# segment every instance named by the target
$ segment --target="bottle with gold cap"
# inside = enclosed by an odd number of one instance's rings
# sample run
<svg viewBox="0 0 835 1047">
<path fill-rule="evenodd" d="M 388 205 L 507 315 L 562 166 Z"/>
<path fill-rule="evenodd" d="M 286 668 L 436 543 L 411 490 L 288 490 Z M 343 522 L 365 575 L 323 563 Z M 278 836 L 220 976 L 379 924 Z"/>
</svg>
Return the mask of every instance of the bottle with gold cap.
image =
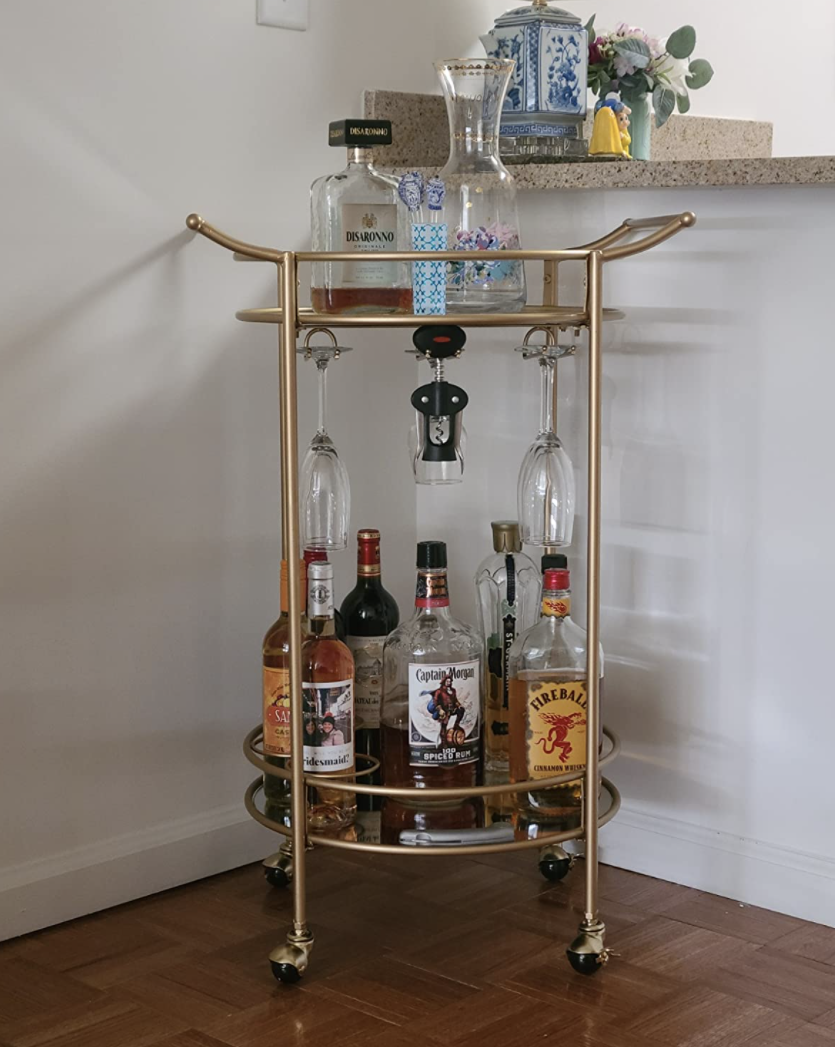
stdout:
<svg viewBox="0 0 835 1047">
<path fill-rule="evenodd" d="M 523 553 L 518 524 L 513 521 L 492 522 L 494 554 L 485 559 L 479 567 L 475 579 L 480 626 L 487 649 L 487 678 L 484 732 L 485 780 L 488 785 L 508 781 L 509 761 L 509 698 L 507 668 L 507 654 L 517 636 L 535 624 L 538 616 L 541 592 L 541 577 L 535 563 Z"/>
</svg>

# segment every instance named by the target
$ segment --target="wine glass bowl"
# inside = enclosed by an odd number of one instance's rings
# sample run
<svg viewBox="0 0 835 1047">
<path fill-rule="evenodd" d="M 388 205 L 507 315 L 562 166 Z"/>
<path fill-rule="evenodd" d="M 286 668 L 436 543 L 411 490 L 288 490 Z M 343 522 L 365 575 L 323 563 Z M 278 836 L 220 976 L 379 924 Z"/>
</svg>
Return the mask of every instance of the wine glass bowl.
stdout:
<svg viewBox="0 0 835 1047">
<path fill-rule="evenodd" d="M 570 545 L 572 538 L 575 507 L 575 487 L 573 466 L 558 437 L 553 433 L 546 432 L 539 435 L 526 454 L 520 472 L 518 484 L 518 509 L 520 536 L 525 544 L 543 547 L 558 547 Z"/>
</svg>

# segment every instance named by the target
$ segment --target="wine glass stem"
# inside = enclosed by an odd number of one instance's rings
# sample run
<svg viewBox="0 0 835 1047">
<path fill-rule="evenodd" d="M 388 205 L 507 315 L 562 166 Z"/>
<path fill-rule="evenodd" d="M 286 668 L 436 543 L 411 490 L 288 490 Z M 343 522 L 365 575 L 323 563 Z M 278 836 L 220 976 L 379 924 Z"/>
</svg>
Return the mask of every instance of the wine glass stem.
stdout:
<svg viewBox="0 0 835 1047">
<path fill-rule="evenodd" d="M 327 361 L 321 361 L 317 363 L 318 373 L 319 412 L 318 427 L 318 435 L 326 435 L 327 384 L 326 376 L 327 368 Z"/>
<path fill-rule="evenodd" d="M 544 359 L 540 362 L 541 372 L 541 414 L 540 433 L 555 433 L 557 384 L 556 383 L 556 361 Z"/>
</svg>

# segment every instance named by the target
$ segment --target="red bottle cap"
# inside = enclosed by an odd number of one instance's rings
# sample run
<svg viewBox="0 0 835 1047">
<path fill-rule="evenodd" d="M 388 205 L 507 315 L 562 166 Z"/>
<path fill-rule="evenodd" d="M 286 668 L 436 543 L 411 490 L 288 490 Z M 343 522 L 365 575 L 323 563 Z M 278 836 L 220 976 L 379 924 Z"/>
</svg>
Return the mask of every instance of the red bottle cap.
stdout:
<svg viewBox="0 0 835 1047">
<path fill-rule="evenodd" d="M 358 566 L 374 566 L 380 564 L 380 534 L 379 530 L 373 529 L 363 529 L 358 532 Z"/>
<path fill-rule="evenodd" d="M 549 569 L 545 573 L 543 587 L 545 591 L 563 591 L 570 589 L 570 574 L 569 570 Z"/>
</svg>

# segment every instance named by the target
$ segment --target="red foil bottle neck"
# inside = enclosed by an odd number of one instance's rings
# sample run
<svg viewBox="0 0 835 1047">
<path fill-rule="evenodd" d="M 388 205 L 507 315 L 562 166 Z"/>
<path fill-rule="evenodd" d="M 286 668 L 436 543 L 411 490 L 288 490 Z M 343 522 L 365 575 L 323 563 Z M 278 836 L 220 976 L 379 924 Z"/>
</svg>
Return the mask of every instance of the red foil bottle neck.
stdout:
<svg viewBox="0 0 835 1047">
<path fill-rule="evenodd" d="M 380 532 L 372 528 L 358 532 L 358 576 L 374 576 L 380 574 Z"/>
<path fill-rule="evenodd" d="M 543 581 L 543 591 L 565 591 L 570 589 L 570 571 L 562 569 L 548 569 L 545 573 Z"/>
</svg>

